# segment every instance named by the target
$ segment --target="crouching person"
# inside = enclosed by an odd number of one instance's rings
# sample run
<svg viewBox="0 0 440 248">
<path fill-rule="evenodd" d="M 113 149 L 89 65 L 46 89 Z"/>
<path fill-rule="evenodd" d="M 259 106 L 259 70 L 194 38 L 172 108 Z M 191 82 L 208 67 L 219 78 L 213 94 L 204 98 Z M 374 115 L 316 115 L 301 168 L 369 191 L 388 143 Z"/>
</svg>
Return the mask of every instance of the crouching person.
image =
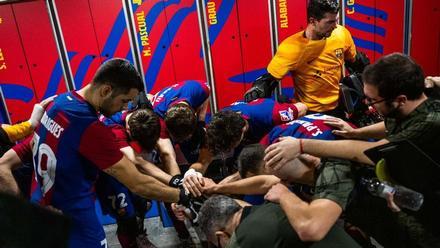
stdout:
<svg viewBox="0 0 440 248">
<path fill-rule="evenodd" d="M 199 214 L 199 224 L 201 229 L 207 237 L 208 241 L 220 247 L 239 247 L 243 248 L 252 247 L 274 248 L 289 247 L 359 247 L 340 227 L 333 226 L 325 237 L 320 241 L 315 243 L 303 242 L 290 224 L 284 212 L 278 204 L 268 203 L 258 206 L 251 206 L 245 203 L 239 202 L 226 196 L 219 195 L 209 198 L 203 205 Z"/>
</svg>

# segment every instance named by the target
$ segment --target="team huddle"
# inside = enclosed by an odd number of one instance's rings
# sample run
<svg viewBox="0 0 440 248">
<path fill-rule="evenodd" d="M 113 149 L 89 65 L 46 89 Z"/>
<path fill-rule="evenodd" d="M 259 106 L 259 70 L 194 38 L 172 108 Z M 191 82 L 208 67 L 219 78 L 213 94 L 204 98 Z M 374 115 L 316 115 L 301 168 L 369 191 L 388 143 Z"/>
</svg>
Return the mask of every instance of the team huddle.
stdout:
<svg viewBox="0 0 440 248">
<path fill-rule="evenodd" d="M 66 246 L 72 248 L 107 247 L 105 232 L 96 214 L 95 201 L 99 201 L 103 212 L 116 218 L 118 239 L 122 247 L 157 247 L 147 238 L 144 219 L 152 200 L 164 202 L 183 247 L 194 247 L 185 220 L 199 227 L 205 240 L 218 247 L 373 247 L 370 237 L 385 247 L 437 247 L 440 243 L 439 229 L 435 228 L 439 198 L 439 167 L 426 174 L 422 180 L 431 184 L 422 188 L 415 184 L 405 185 L 423 194 L 425 201 L 418 212 L 404 210 L 392 193 L 384 195 L 385 200 L 372 195 L 362 183 L 367 179 L 376 178 L 375 161 L 364 153 L 368 149 L 404 140 L 409 141 L 425 153 L 435 163 L 439 163 L 440 102 L 425 96 L 424 75 L 419 65 L 406 55 L 395 53 L 383 57 L 370 66 L 365 63 L 365 57 L 357 51 L 348 30 L 337 24 L 338 0 L 310 0 L 307 7 L 308 25 L 306 29 L 291 36 L 281 43 L 265 74 L 256 80 L 251 89 L 240 99 L 215 113 L 208 113 L 210 88 L 207 82 L 196 80 L 181 81 L 155 92 L 145 93 L 141 77 L 132 64 L 124 59 L 114 58 L 103 63 L 90 83 L 79 90 L 58 95 L 37 104 L 29 121 L 14 127 L 1 127 L 8 141 L 25 140 L 6 151 L 0 159 L 0 181 L 3 191 L 21 196 L 21 186 L 12 176 L 12 171 L 27 163 L 33 164 L 33 176 L 28 199 L 68 217 L 71 223 Z M 295 79 L 295 100 L 273 95 L 277 84 L 289 71 Z M 341 93 L 340 81 L 349 80 L 357 98 L 355 105 Z M 382 118 L 374 118 L 366 125 L 364 119 L 372 113 Z M 352 77 L 343 78 L 344 62 Z M 395 182 L 404 184 L 390 167 Z M 411 173 L 402 165 L 398 170 L 403 174 Z"/>
</svg>

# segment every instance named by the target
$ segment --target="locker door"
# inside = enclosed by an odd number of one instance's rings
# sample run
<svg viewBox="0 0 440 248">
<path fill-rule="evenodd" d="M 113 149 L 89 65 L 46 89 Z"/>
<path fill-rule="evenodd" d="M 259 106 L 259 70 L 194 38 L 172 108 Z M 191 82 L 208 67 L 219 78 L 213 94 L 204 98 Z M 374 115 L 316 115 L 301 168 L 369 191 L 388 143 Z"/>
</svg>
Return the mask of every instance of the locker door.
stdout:
<svg viewBox="0 0 440 248">
<path fill-rule="evenodd" d="M 237 0 L 239 19 L 240 38 L 242 47 L 243 75 L 244 81 L 242 82 L 244 87 L 243 93 L 251 87 L 251 83 L 259 76 L 267 72 L 266 68 L 272 57 L 270 30 L 269 7 L 267 1 Z"/>
<path fill-rule="evenodd" d="M 74 1 L 66 0 L 56 0 L 55 2 L 60 23 L 67 52 L 68 52 L 71 68 L 74 79 L 76 89 L 79 89 L 84 86 L 92 80 L 94 74 L 101 63 L 101 59 L 94 28 L 94 24 L 90 10 L 88 0 L 78 0 Z"/>
<path fill-rule="evenodd" d="M 174 71 L 170 49 L 170 43 L 168 31 L 168 26 L 166 17 L 165 8 L 176 5 L 179 1 L 148 1 L 144 0 L 133 3 L 134 21 L 136 26 L 138 42 L 139 44 L 142 63 L 148 92 L 153 94 L 161 90 L 162 88 L 174 83 L 175 79 Z"/>
<path fill-rule="evenodd" d="M 190 79 L 202 80 L 206 81 L 206 74 L 205 74 L 200 32 L 197 11 L 196 0 L 183 0 L 177 5 L 170 6 L 165 9 L 168 23 L 168 31 L 170 38 L 172 55 L 176 80 L 179 81 Z"/>
<path fill-rule="evenodd" d="M 103 61 L 110 58 L 118 57 L 127 59 L 133 63 L 133 57 L 130 45 L 129 37 L 127 31 L 125 16 L 123 8 L 122 1 L 118 0 L 108 0 L 104 1 L 100 0 L 89 0 L 90 8 L 93 21 L 100 54 Z"/>
<path fill-rule="evenodd" d="M 22 40 L 25 55 L 27 59 L 30 70 L 31 77 L 35 88 L 35 95 L 38 101 L 53 95 L 66 92 L 66 86 L 53 34 L 52 28 L 45 3 L 44 1 L 35 1 L 13 4 L 13 9 Z"/>
<path fill-rule="evenodd" d="M 376 0 L 345 0 L 345 26 L 350 31 L 356 46 L 357 50 L 365 52 L 372 62 L 373 62 L 384 53 L 383 44 L 381 43 L 383 39 L 377 37 L 384 37 L 386 32 L 383 26 L 383 21 L 377 21 L 381 18 L 377 14 L 384 13 L 381 9 L 376 9 Z M 386 15 L 381 14 L 382 18 Z"/>
<path fill-rule="evenodd" d="M 214 71 L 215 85 L 217 92 L 217 99 L 218 109 L 221 109 L 238 100 L 243 99 L 243 93 L 244 89 L 241 82 L 244 82 L 241 48 L 238 24 L 238 15 L 236 1 L 232 0 L 213 0 L 207 2 L 208 32 L 211 48 L 213 68 Z"/>
<path fill-rule="evenodd" d="M 440 1 L 436 0 L 428 0 L 426 1 L 413 1 L 412 26 L 411 35 L 411 47 L 410 54 L 423 68 L 425 75 L 440 75 Z"/>
<path fill-rule="evenodd" d="M 404 25 L 405 21 L 404 17 L 405 9 L 405 0 L 400 0 L 384 1 L 376 0 L 376 26 L 383 28 L 384 35 L 381 35 L 382 30 L 378 28 L 376 30 L 376 42 L 383 45 L 383 55 L 389 54 L 395 52 L 403 52 L 404 38 Z"/>
<path fill-rule="evenodd" d="M 278 26 L 277 25 L 278 33 L 278 38 L 279 44 L 288 37 L 298 32 L 305 30 L 307 23 L 307 0 L 277 0 L 276 3 L 277 17 L 276 15 Z M 281 80 L 282 92 L 285 96 L 293 97 L 293 86 L 294 82 L 292 76 L 286 76 Z"/>
<path fill-rule="evenodd" d="M 2 89 L 7 107 L 11 117 L 11 121 L 14 123 L 18 121 L 28 119 L 32 110 L 33 105 L 36 101 L 36 98 L 34 94 L 34 87 L 29 73 L 28 66 L 23 50 L 20 37 L 17 28 L 13 13 L 12 5 L 0 5 L 0 17 L 2 21 L 0 23 L 0 33 L 4 34 L 0 40 L 0 85 Z M 2 123 L 6 123 L 6 116 L 4 116 Z M 3 111 L 5 110 L 2 106 Z"/>
</svg>

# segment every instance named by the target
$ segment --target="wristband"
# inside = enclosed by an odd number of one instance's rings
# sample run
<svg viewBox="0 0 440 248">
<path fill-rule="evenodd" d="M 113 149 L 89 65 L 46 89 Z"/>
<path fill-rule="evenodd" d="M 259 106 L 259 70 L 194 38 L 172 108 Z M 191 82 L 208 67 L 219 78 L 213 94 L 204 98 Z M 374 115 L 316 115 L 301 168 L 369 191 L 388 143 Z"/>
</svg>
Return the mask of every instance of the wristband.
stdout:
<svg viewBox="0 0 440 248">
<path fill-rule="evenodd" d="M 168 185 L 175 188 L 178 188 L 182 183 L 183 178 L 182 175 L 178 174 L 178 175 L 173 176 L 169 182 Z"/>
<path fill-rule="evenodd" d="M 199 172 L 198 172 L 191 168 L 192 169 L 187 170 L 184 175 L 184 179 L 185 178 L 189 176 L 194 175 L 198 177 L 202 177 L 202 174 Z"/>
</svg>

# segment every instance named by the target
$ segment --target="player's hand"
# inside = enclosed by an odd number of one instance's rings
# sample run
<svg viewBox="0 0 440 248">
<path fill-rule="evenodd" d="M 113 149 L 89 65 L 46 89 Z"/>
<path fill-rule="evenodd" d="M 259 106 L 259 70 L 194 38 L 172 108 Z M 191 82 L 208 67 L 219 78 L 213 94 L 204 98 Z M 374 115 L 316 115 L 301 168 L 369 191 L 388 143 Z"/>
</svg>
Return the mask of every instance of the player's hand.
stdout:
<svg viewBox="0 0 440 248">
<path fill-rule="evenodd" d="M 186 219 L 185 211 L 185 207 L 177 204 L 178 203 L 172 203 L 171 206 L 173 212 L 175 216 L 178 220 L 183 221 Z"/>
<path fill-rule="evenodd" d="M 216 193 L 216 189 L 217 185 L 211 178 L 204 178 L 203 194 L 205 195 L 209 195 L 214 194 Z"/>
<path fill-rule="evenodd" d="M 335 128 L 337 128 L 337 130 L 333 130 L 332 133 L 339 136 L 350 139 L 352 138 L 356 138 L 356 129 L 355 129 L 349 124 L 343 120 L 339 118 L 329 118 L 325 120 L 324 123 L 331 126 Z"/>
<path fill-rule="evenodd" d="M 425 78 L 425 87 L 428 88 L 440 87 L 440 77 L 435 77 L 429 76 Z"/>
<path fill-rule="evenodd" d="M 204 180 L 201 174 L 193 169 L 190 169 L 185 173 L 183 181 L 183 186 L 186 191 L 190 192 L 193 196 L 198 197 L 202 195 L 203 188 L 204 184 Z"/>
<path fill-rule="evenodd" d="M 58 95 L 55 95 L 51 96 L 45 99 L 39 103 L 43 108 L 46 108 L 48 104 L 54 100 L 57 96 Z"/>
<path fill-rule="evenodd" d="M 287 194 L 291 193 L 290 192 L 288 188 L 284 185 L 280 183 L 275 184 L 277 185 L 272 186 L 270 190 L 268 191 L 264 197 L 264 199 L 275 203 L 280 203 L 280 199 Z"/>
<path fill-rule="evenodd" d="M 36 128 L 39 124 L 42 117 L 44 113 L 45 109 L 49 103 L 53 101 L 53 99 L 58 95 L 54 95 L 54 96 L 49 97 L 44 100 L 40 103 L 35 104 L 29 120 L 30 123 L 32 128 Z"/>
<path fill-rule="evenodd" d="M 299 139 L 297 139 L 290 137 L 280 137 L 279 142 L 271 144 L 270 146 L 266 148 L 265 153 L 264 161 L 266 162 L 266 167 L 273 170 L 278 170 L 284 166 L 287 162 L 292 160 L 296 158 L 300 153 L 300 143 Z"/>
</svg>

